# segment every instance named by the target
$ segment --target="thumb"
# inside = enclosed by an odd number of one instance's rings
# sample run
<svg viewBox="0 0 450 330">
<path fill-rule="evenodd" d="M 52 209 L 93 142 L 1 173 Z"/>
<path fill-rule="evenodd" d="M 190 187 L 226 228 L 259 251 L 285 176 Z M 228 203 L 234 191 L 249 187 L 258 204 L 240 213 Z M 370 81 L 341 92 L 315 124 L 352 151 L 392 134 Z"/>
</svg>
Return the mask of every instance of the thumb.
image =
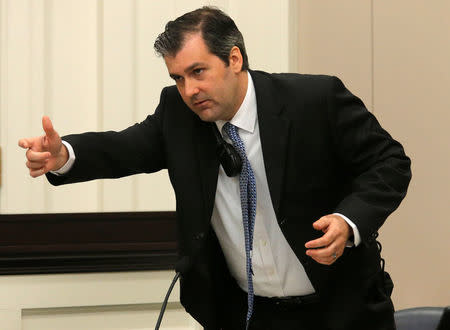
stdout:
<svg viewBox="0 0 450 330">
<path fill-rule="evenodd" d="M 42 125 L 47 137 L 50 139 L 51 139 L 58 135 L 57 134 L 53 127 L 53 125 L 49 117 L 47 116 L 43 116 L 42 121 Z"/>
<path fill-rule="evenodd" d="M 313 223 L 313 228 L 317 230 L 322 230 L 322 231 L 328 227 L 330 223 L 330 218 L 326 217 L 328 216 L 323 216 L 325 217 L 322 217 L 318 220 Z"/>
</svg>

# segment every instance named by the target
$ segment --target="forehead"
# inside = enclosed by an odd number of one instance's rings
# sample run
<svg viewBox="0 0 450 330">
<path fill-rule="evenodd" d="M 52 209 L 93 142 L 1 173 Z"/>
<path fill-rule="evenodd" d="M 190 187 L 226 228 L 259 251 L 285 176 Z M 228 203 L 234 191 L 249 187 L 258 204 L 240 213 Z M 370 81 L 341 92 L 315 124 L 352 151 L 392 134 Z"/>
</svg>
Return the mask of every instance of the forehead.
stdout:
<svg viewBox="0 0 450 330">
<path fill-rule="evenodd" d="M 168 55 L 164 57 L 165 62 L 170 74 L 174 74 L 181 73 L 196 63 L 210 63 L 216 59 L 213 58 L 219 58 L 211 53 L 205 43 L 200 33 L 196 33 L 198 34 L 188 35 L 184 41 L 182 48 L 173 56 Z"/>
</svg>

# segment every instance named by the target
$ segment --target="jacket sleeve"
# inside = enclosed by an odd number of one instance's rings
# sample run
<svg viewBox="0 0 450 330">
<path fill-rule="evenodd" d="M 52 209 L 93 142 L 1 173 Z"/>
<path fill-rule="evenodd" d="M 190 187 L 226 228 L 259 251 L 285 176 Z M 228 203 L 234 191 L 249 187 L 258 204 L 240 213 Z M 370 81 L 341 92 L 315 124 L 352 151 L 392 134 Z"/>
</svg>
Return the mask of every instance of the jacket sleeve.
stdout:
<svg viewBox="0 0 450 330">
<path fill-rule="evenodd" d="M 67 174 L 59 176 L 47 172 L 47 178 L 51 184 L 58 185 L 107 178 L 117 178 L 140 173 L 149 173 L 158 171 L 166 167 L 166 161 L 162 129 L 163 112 L 166 93 L 166 89 L 162 90 L 160 102 L 154 114 L 147 117 L 143 122 L 135 124 L 121 131 L 91 132 L 68 135 L 61 138 L 66 141 L 73 147 L 76 159 L 74 165 Z"/>
<path fill-rule="evenodd" d="M 366 244 L 373 242 L 378 236 L 377 232 L 386 219 L 399 205 L 406 194 L 408 185 L 411 179 L 410 160 L 405 154 L 402 145 L 391 137 L 380 125 L 376 118 L 366 109 L 361 100 L 356 97 L 347 90 L 339 79 L 333 77 L 333 91 L 328 98 L 330 125 L 339 160 L 348 171 L 351 178 L 350 191 L 340 202 L 334 212 L 343 214 L 352 220 L 356 225 L 360 233 L 362 242 Z"/>
</svg>

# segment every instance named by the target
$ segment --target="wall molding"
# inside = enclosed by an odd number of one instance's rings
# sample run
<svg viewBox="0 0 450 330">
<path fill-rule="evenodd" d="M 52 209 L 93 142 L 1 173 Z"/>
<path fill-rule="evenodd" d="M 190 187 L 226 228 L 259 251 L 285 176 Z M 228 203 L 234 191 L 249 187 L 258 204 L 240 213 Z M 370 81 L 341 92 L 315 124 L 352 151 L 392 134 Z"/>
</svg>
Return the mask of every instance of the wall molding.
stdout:
<svg viewBox="0 0 450 330">
<path fill-rule="evenodd" d="M 166 270 L 173 269 L 177 258 L 176 225 L 176 217 L 175 212 L 119 212 L 115 213 L 71 213 L 49 214 L 22 214 L 0 215 L 0 225 L 2 229 L 2 239 L 0 243 L 0 274 L 29 274 L 52 273 L 95 272 L 149 270 Z"/>
</svg>

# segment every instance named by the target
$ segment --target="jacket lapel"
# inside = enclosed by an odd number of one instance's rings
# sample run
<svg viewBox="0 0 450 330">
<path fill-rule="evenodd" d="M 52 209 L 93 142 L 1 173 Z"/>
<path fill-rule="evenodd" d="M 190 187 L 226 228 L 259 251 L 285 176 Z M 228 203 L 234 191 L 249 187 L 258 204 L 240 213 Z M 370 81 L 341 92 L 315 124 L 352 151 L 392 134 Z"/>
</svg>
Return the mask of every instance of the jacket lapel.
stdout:
<svg viewBox="0 0 450 330">
<path fill-rule="evenodd" d="M 203 194 L 204 210 L 204 214 L 206 222 L 209 223 L 214 205 L 217 183 L 219 166 L 219 162 L 217 156 L 216 145 L 215 140 L 211 126 L 211 123 L 203 122 L 197 116 L 198 125 L 196 125 L 197 137 L 196 143 L 197 155 L 199 162 L 200 178 Z"/>
<path fill-rule="evenodd" d="M 284 178 L 286 157 L 290 123 L 289 120 L 283 117 L 284 106 L 280 100 L 273 84 L 268 75 L 258 72 L 250 71 L 255 87 L 257 103 L 258 122 L 260 131 L 260 137 L 267 179 L 270 193 L 273 205 L 278 221 L 280 221 L 280 204 Z"/>
</svg>

